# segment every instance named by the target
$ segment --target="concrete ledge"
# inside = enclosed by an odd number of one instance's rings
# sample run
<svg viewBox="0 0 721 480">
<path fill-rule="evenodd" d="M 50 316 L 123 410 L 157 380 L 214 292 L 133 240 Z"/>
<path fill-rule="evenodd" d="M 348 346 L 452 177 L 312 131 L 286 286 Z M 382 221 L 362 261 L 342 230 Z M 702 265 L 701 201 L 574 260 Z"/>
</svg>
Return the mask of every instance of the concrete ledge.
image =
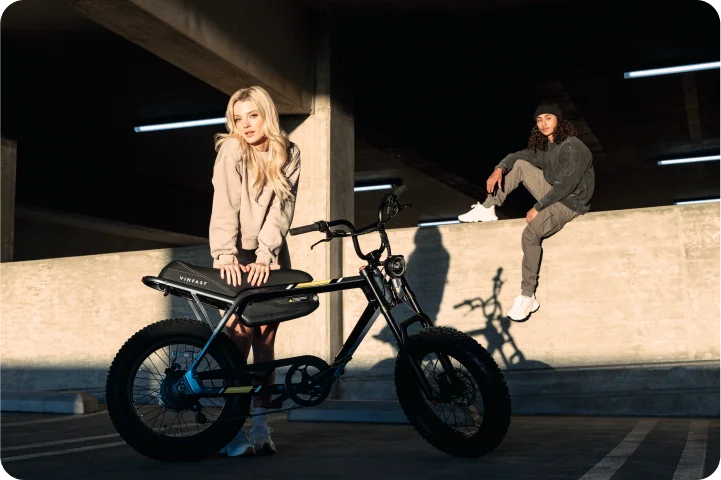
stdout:
<svg viewBox="0 0 721 480">
<path fill-rule="evenodd" d="M 1 411 L 16 412 L 52 413 L 75 414 L 84 414 L 96 412 L 99 410 L 97 399 L 86 392 L 71 391 L 67 392 L 45 391 L 31 391 L 3 390 L 0 405 Z"/>
<path fill-rule="evenodd" d="M 288 421 L 323 422 L 377 423 L 398 423 L 405 424 L 409 423 L 397 401 L 328 400 L 318 406 L 292 410 L 288 414 Z"/>
<path fill-rule="evenodd" d="M 513 415 L 583 415 L 630 416 L 719 417 L 721 400 L 720 365 L 717 361 L 707 361 L 640 365 L 591 366 L 587 367 L 503 370 L 510 390 Z M 380 375 L 372 375 L 362 371 L 350 371 L 339 380 L 339 397 L 351 401 L 373 400 L 381 403 L 396 400 L 393 376 L 387 373 Z"/>
</svg>

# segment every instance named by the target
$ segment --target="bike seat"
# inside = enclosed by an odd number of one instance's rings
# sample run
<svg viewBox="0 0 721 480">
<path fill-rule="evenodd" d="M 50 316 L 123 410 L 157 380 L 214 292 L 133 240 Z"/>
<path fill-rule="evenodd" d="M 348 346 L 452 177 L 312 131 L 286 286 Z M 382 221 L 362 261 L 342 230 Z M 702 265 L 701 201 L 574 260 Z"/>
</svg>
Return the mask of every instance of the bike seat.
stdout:
<svg viewBox="0 0 721 480">
<path fill-rule="evenodd" d="M 226 296 L 234 297 L 241 292 L 251 288 L 260 288 L 251 286 L 248 282 L 248 273 L 241 272 L 242 283 L 238 286 L 234 286 L 220 277 L 220 270 L 215 268 L 196 266 L 177 260 L 171 262 L 160 271 L 159 278 L 173 281 L 193 287 L 198 290 L 202 290 Z M 268 280 L 262 287 L 292 284 L 313 281 L 313 277 L 307 273 L 299 270 L 286 269 L 284 270 L 271 270 Z"/>
</svg>

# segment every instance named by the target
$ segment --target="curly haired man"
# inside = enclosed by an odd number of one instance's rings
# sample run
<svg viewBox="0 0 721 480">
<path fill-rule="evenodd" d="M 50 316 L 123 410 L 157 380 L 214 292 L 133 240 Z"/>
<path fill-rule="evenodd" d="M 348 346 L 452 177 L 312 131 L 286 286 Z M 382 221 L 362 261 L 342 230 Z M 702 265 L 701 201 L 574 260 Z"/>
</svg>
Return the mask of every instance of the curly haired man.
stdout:
<svg viewBox="0 0 721 480">
<path fill-rule="evenodd" d="M 527 225 L 522 234 L 523 257 L 521 290 L 507 316 L 514 321 L 524 321 L 541 306 L 535 297 L 542 252 L 541 241 L 561 230 L 566 223 L 589 211 L 591 198 L 594 190 L 595 179 L 591 152 L 577 136 L 576 128 L 564 118 L 558 105 L 545 103 L 539 106 L 535 112 L 536 125 L 532 128 L 527 149 L 507 155 L 497 166 L 487 181 L 488 196 L 484 202 L 475 204 L 470 211 L 458 217 L 461 222 L 496 221 L 495 207 L 501 206 L 509 193 L 522 183 L 538 202 L 526 214 Z"/>
</svg>

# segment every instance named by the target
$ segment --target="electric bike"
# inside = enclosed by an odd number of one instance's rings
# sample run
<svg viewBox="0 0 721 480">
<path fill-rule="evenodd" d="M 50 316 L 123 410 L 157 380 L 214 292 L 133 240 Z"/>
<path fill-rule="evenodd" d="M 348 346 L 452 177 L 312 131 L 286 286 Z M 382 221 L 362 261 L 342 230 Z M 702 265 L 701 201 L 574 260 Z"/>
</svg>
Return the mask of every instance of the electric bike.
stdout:
<svg viewBox="0 0 721 480">
<path fill-rule="evenodd" d="M 248 284 L 246 272 L 237 287 L 220 278 L 219 270 L 175 260 L 166 265 L 157 276 L 142 277 L 144 285 L 188 301 L 197 319 L 177 318 L 153 323 L 134 334 L 117 353 L 107 374 L 106 397 L 108 412 L 118 433 L 133 449 L 159 461 L 187 461 L 208 458 L 231 441 L 251 415 L 251 399 L 258 394 L 272 399 L 264 404 L 271 414 L 320 404 L 329 397 L 334 383 L 341 377 L 375 320 L 382 315 L 396 340 L 397 352 L 394 374 L 397 399 L 410 424 L 432 446 L 452 456 L 478 457 L 494 450 L 505 437 L 510 421 L 510 397 L 504 376 L 490 354 L 472 338 L 452 328 L 436 326 L 424 312 L 405 277 L 406 263 L 402 255 L 393 255 L 384 225 L 408 205 L 400 205 L 398 198 L 405 186 L 383 197 L 376 222 L 358 230 L 347 220 L 321 221 L 289 230 L 291 236 L 321 231 L 326 237 L 313 245 L 351 236 L 356 255 L 366 262 L 356 276 L 317 281 L 301 270 L 272 270 L 268 282 L 256 288 Z M 319 307 L 319 294 L 360 288 L 369 303 L 332 362 L 310 355 L 249 364 L 224 330 L 233 313 L 247 327 L 287 321 L 309 315 Z M 357 237 L 378 232 L 381 247 L 366 254 L 361 251 Z M 404 302 L 414 314 L 404 321 L 397 321 L 390 310 Z M 263 384 L 268 375 L 280 368 L 287 369 L 282 384 Z M 206 306 L 225 312 L 217 326 L 211 322 Z M 418 331 L 408 333 L 411 326 Z"/>
</svg>

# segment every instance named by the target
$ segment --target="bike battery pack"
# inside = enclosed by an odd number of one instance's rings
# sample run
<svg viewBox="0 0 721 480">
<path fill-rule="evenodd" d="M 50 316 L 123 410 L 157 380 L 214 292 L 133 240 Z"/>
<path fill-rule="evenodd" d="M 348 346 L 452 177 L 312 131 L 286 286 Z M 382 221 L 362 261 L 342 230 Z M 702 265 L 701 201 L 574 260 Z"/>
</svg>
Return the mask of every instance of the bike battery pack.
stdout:
<svg viewBox="0 0 721 480">
<path fill-rule="evenodd" d="M 270 324 L 290 320 L 308 315 L 317 309 L 319 305 L 319 300 L 316 294 L 306 294 L 283 298 L 260 301 L 256 301 L 248 304 L 241 315 L 244 322 L 252 326 Z"/>
</svg>

